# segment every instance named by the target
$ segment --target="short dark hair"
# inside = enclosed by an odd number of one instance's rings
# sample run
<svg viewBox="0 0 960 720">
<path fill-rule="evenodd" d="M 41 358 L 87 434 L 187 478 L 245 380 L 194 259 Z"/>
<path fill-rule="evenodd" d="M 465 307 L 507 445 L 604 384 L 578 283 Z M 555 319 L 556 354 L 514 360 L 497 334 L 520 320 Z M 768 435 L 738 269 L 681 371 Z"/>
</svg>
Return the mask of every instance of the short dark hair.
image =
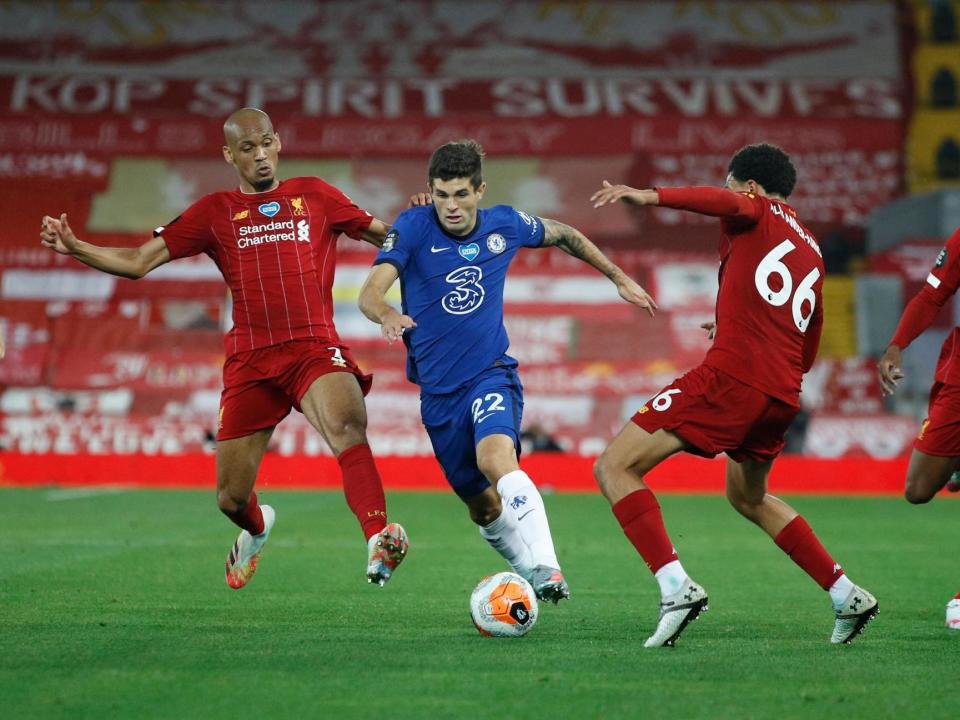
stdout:
<svg viewBox="0 0 960 720">
<path fill-rule="evenodd" d="M 785 198 L 791 194 L 796 184 L 796 170 L 789 157 L 781 148 L 766 143 L 748 145 L 740 149 L 731 159 L 728 169 L 735 179 L 741 182 L 753 180 L 763 187 L 768 193 L 775 194 Z"/>
<path fill-rule="evenodd" d="M 484 155 L 483 148 L 475 140 L 467 139 L 458 141 L 449 142 L 435 150 L 430 160 L 428 172 L 428 184 L 432 187 L 434 178 L 446 181 L 459 178 L 469 177 L 475 191 L 482 183 L 482 162 Z"/>
</svg>

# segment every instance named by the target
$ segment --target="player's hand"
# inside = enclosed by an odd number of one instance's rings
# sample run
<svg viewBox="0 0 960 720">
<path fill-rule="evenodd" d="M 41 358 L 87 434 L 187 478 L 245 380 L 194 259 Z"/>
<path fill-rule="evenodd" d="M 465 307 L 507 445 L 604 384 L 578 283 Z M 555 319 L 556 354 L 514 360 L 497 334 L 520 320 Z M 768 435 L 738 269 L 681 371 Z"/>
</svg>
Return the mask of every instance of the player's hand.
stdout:
<svg viewBox="0 0 960 720">
<path fill-rule="evenodd" d="M 716 322 L 709 322 L 703 323 L 699 326 L 703 329 L 707 331 L 708 340 L 712 340 L 715 338 L 716 328 Z"/>
<path fill-rule="evenodd" d="M 895 346 L 889 346 L 878 363 L 878 377 L 881 388 L 881 394 L 884 396 L 892 395 L 895 391 L 898 381 L 904 377 L 901 367 L 901 351 L 899 347 Z"/>
<path fill-rule="evenodd" d="M 48 216 L 42 218 L 40 236 L 42 245 L 60 254 L 69 255 L 75 252 L 79 246 L 80 242 L 74 234 L 68 223 L 66 214 L 62 214 L 59 220 Z"/>
<path fill-rule="evenodd" d="M 432 205 L 432 194 L 422 192 L 421 193 L 417 193 L 411 196 L 407 208 L 411 208 L 421 206 Z"/>
<path fill-rule="evenodd" d="M 416 324 L 410 316 L 401 314 L 392 308 L 383 316 L 381 324 L 381 333 L 390 344 L 400 339 L 405 331 L 416 327 Z"/>
<path fill-rule="evenodd" d="M 656 204 L 657 199 L 656 190 L 640 190 L 624 185 L 613 185 L 604 179 L 601 189 L 594 193 L 590 198 L 594 208 L 598 208 L 604 205 L 620 200 L 629 204 L 640 205 Z"/>
<path fill-rule="evenodd" d="M 651 317 L 655 317 L 655 311 L 658 307 L 653 298 L 638 284 L 633 279 L 626 275 L 622 275 L 615 280 L 619 295 L 625 300 L 645 310 Z"/>
</svg>

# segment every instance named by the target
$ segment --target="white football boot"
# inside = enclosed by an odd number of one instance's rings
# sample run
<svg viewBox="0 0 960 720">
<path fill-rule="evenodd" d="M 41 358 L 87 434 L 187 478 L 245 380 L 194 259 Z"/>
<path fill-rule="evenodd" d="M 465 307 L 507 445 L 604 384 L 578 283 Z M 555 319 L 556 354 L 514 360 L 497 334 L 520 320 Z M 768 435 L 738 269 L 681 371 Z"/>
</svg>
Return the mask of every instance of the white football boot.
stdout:
<svg viewBox="0 0 960 720">
<path fill-rule="evenodd" d="M 879 606 L 876 599 L 868 592 L 858 586 L 854 585 L 840 609 L 835 611 L 836 615 L 835 626 L 829 642 L 835 644 L 849 644 L 855 637 L 861 633 L 865 626 L 879 611 Z"/>
<path fill-rule="evenodd" d="M 263 547 L 275 522 L 276 514 L 273 508 L 268 505 L 261 505 L 261 511 L 263 516 L 264 528 L 263 533 L 253 536 L 248 531 L 243 530 L 228 555 L 225 565 L 225 572 L 227 584 L 234 589 L 239 589 L 245 586 L 255 573 L 260 555 Z"/>
<path fill-rule="evenodd" d="M 680 635 L 689 623 L 697 618 L 701 613 L 708 610 L 708 597 L 706 591 L 688 577 L 679 590 L 661 601 L 659 619 L 655 632 L 644 643 L 644 647 L 673 647 Z"/>
<path fill-rule="evenodd" d="M 391 578 L 393 572 L 406 556 L 409 546 L 408 537 L 403 527 L 397 523 L 390 523 L 379 533 L 372 536 L 368 541 L 368 559 L 366 572 L 368 583 L 375 584 L 381 587 Z"/>
</svg>

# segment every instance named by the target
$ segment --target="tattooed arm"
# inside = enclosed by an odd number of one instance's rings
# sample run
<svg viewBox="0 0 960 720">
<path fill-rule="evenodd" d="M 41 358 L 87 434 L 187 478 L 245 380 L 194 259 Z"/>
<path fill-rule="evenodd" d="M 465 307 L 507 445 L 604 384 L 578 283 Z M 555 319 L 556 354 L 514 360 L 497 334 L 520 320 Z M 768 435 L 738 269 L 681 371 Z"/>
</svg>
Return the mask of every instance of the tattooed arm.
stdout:
<svg viewBox="0 0 960 720">
<path fill-rule="evenodd" d="M 629 277 L 580 231 L 561 222 L 547 218 L 542 218 L 544 226 L 544 237 L 541 247 L 555 246 L 592 266 L 612 281 L 616 286 L 621 297 L 625 300 L 646 310 L 652 317 L 657 306 L 654 300 L 647 294 L 645 290 Z"/>
</svg>

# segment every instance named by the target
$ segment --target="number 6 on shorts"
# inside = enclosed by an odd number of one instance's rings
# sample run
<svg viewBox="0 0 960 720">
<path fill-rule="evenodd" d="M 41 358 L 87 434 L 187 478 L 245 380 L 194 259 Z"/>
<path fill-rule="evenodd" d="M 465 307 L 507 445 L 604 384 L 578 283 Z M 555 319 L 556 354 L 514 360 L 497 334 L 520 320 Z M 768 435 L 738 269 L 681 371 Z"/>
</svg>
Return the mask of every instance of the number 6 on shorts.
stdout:
<svg viewBox="0 0 960 720">
<path fill-rule="evenodd" d="M 656 396 L 651 403 L 651 407 L 655 410 L 661 412 L 666 411 L 672 405 L 672 395 L 681 393 L 681 389 L 669 389 Z"/>
</svg>

